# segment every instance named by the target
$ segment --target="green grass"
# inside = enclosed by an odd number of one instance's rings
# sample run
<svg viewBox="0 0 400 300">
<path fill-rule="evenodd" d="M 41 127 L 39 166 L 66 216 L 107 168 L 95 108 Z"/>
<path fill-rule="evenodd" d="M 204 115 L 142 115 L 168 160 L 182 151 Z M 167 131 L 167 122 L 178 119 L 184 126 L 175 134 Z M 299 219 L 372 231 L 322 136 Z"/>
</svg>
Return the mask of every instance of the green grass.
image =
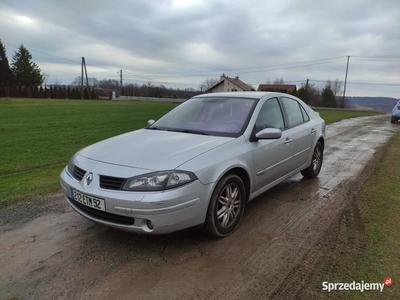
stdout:
<svg viewBox="0 0 400 300">
<path fill-rule="evenodd" d="M 397 181 L 400 176 L 400 131 L 381 149 L 382 157 L 371 174 L 362 186 L 355 198 L 349 200 L 349 205 L 341 214 L 337 223 L 332 225 L 328 232 L 324 236 L 315 246 L 321 254 L 311 271 L 304 277 L 302 288 L 297 294 L 295 299 L 352 299 L 356 300 L 367 299 L 400 299 L 400 233 L 399 229 L 400 217 L 400 186 Z M 322 282 L 327 281 L 333 283 L 337 282 L 348 283 L 356 282 L 375 283 L 383 283 L 384 278 L 390 276 L 393 280 L 393 286 L 385 287 L 382 293 L 375 291 L 333 291 L 329 293 L 322 290 Z"/>
<path fill-rule="evenodd" d="M 177 105 L 173 103 L 155 102 L 117 101 L 91 101 L 28 99 L 0 99 L 0 207 L 16 202 L 25 198 L 56 191 L 59 187 L 59 174 L 70 158 L 76 151 L 92 143 L 126 132 L 145 127 L 148 119 L 156 119 Z"/>
<path fill-rule="evenodd" d="M 400 217 L 400 187 L 398 181 L 400 177 L 400 133 L 397 133 L 391 141 L 384 157 L 379 163 L 373 173 L 366 182 L 359 193 L 357 200 L 361 208 L 361 217 L 365 230 L 367 242 L 367 246 L 365 252 L 357 254 L 362 257 L 359 265 L 353 267 L 359 281 L 363 280 L 366 282 L 382 282 L 384 277 L 389 276 L 394 279 L 394 284 L 390 287 L 386 287 L 384 291 L 384 295 L 377 297 L 376 293 L 368 292 L 363 294 L 357 293 L 351 293 L 351 299 L 400 299 L 400 233 L 399 229 Z"/>
<path fill-rule="evenodd" d="M 24 199 L 57 191 L 59 187 L 59 174 L 70 158 L 76 151 L 95 142 L 126 132 L 145 127 L 148 119 L 157 119 L 178 104 L 173 103 L 157 102 L 65 100 L 31 99 L 3 99 L 0 102 L 0 208 Z M 339 110 L 321 110 L 320 113 L 327 123 L 335 122 L 344 118 L 369 115 L 375 112 L 366 112 Z"/>
<path fill-rule="evenodd" d="M 317 108 L 319 109 L 315 109 L 315 111 L 319 112 L 320 116 L 325 120 L 326 124 L 337 122 L 344 119 L 358 117 L 367 116 L 371 116 L 380 114 L 384 113 L 373 111 L 352 110 L 334 109 L 325 109 Z"/>
</svg>

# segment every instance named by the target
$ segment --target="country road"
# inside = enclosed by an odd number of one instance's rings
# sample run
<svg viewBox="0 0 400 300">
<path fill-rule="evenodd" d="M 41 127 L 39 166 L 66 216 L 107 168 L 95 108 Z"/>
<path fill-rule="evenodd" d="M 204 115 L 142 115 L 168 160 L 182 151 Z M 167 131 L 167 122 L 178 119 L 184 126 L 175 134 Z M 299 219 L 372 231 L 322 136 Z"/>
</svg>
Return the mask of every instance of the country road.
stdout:
<svg viewBox="0 0 400 300">
<path fill-rule="evenodd" d="M 327 126 L 327 133 L 324 163 L 319 177 L 311 180 L 303 179 L 299 173 L 248 204 L 240 226 L 235 233 L 224 239 L 213 239 L 197 231 L 158 236 L 137 235 L 121 232 L 95 224 L 81 217 L 70 208 L 60 194 L 29 201 L 0 211 L 0 299 L 86 299 L 291 299 L 303 277 L 321 254 L 316 245 L 333 224 L 362 184 L 379 157 L 378 151 L 399 128 L 399 124 L 390 124 L 390 118 L 386 115 L 345 120 Z"/>
</svg>

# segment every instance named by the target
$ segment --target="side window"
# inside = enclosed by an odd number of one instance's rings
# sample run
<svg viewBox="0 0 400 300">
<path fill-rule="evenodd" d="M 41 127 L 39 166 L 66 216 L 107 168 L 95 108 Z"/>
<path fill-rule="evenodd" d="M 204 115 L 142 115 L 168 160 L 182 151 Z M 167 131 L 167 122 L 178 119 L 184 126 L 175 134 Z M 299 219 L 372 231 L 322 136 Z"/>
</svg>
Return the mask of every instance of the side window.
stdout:
<svg viewBox="0 0 400 300">
<path fill-rule="evenodd" d="M 289 98 L 282 97 L 281 99 L 285 108 L 287 114 L 290 127 L 291 127 L 295 126 L 304 122 L 303 113 L 301 110 L 301 106 L 300 105 L 296 100 Z"/>
<path fill-rule="evenodd" d="M 263 105 L 258 116 L 256 123 L 256 133 L 263 129 L 268 128 L 277 128 L 283 130 L 284 128 L 284 123 L 281 109 L 278 101 L 275 97 L 266 101 Z"/>
<path fill-rule="evenodd" d="M 307 113 L 302 105 L 300 105 L 301 111 L 303 115 L 303 119 L 305 123 L 306 122 L 310 120 L 310 119 Z"/>
</svg>

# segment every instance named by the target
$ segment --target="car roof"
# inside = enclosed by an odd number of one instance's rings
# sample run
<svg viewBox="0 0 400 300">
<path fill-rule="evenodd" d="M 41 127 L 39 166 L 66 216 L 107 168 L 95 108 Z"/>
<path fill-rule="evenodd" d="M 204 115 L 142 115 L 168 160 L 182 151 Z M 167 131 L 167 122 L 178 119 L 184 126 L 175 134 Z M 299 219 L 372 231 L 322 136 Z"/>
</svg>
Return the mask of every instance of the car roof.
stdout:
<svg viewBox="0 0 400 300">
<path fill-rule="evenodd" d="M 265 96 L 274 97 L 278 97 L 283 96 L 283 95 L 292 97 L 292 95 L 287 94 L 283 93 L 273 92 L 266 92 L 248 91 L 245 91 L 241 92 L 224 92 L 210 93 L 198 95 L 193 98 L 203 98 L 220 97 L 241 98 L 247 98 L 260 99 Z"/>
</svg>

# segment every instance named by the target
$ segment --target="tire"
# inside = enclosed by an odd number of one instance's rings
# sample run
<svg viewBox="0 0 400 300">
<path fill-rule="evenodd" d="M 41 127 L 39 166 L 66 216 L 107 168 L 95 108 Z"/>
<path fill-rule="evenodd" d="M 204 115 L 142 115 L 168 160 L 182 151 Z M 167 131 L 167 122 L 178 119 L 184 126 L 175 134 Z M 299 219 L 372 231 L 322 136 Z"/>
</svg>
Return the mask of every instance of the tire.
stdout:
<svg viewBox="0 0 400 300">
<path fill-rule="evenodd" d="M 240 177 L 235 174 L 227 174 L 218 183 L 212 195 L 207 212 L 206 220 L 203 227 L 203 232 L 209 235 L 220 238 L 228 236 L 235 231 L 242 218 L 247 198 L 244 185 Z"/>
<path fill-rule="evenodd" d="M 392 116 L 391 119 L 391 123 L 395 123 L 396 122 L 396 118 Z"/>
<path fill-rule="evenodd" d="M 301 171 L 301 174 L 306 178 L 313 178 L 317 177 L 321 169 L 323 161 L 323 148 L 321 143 L 319 142 L 318 141 L 314 149 L 312 161 L 310 166 L 307 168 Z"/>
</svg>

